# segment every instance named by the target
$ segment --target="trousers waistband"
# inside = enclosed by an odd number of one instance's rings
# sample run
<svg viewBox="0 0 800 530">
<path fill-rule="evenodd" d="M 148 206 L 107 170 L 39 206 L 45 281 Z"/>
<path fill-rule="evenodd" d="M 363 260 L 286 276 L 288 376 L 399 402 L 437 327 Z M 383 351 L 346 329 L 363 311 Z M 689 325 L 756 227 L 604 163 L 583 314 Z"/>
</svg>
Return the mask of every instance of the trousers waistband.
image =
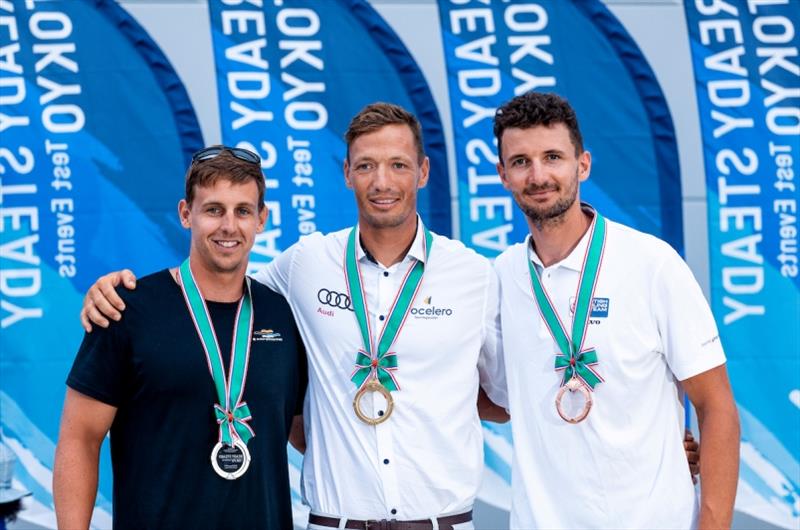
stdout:
<svg viewBox="0 0 800 530">
<path fill-rule="evenodd" d="M 365 520 L 347 519 L 344 528 L 355 530 L 433 530 L 433 524 L 431 519 L 407 520 L 403 521 L 393 519 L 389 520 L 385 519 L 381 520 Z M 436 518 L 437 523 L 440 530 L 453 530 L 453 525 L 468 522 L 472 520 L 472 510 L 464 513 Z M 309 519 L 310 524 L 332 528 L 338 528 L 341 522 L 341 518 L 322 516 L 314 514 L 310 514 Z"/>
</svg>

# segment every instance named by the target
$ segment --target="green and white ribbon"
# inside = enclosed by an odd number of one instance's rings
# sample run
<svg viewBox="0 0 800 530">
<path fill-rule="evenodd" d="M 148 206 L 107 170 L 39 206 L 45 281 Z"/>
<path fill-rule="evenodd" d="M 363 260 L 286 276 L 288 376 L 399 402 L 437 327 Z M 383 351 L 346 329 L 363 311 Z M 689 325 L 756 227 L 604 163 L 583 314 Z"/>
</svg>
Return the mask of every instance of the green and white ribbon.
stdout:
<svg viewBox="0 0 800 530">
<path fill-rule="evenodd" d="M 344 259 L 344 271 L 349 295 L 352 303 L 364 346 L 356 353 L 355 368 L 350 377 L 357 387 L 361 388 L 369 379 L 376 378 L 388 391 L 400 390 L 395 373 L 398 368 L 397 354 L 390 351 L 400 332 L 411 308 L 422 281 L 425 263 L 417 259 L 408 270 L 389 312 L 376 344 L 373 339 L 366 299 L 356 251 L 357 245 L 357 231 L 354 227 L 349 234 Z M 424 227 L 423 253 L 426 261 L 433 241 L 431 233 Z"/>
<path fill-rule="evenodd" d="M 591 304 L 601 266 L 606 234 L 606 221 L 596 210 L 590 229 L 590 237 L 580 273 L 573 317 L 571 338 L 566 334 L 566 329 L 552 303 L 531 260 L 526 255 L 534 297 L 541 316 L 560 351 L 555 360 L 555 368 L 557 372 L 563 370 L 562 386 L 574 377 L 579 377 L 591 390 L 604 379 L 594 370 L 599 362 L 595 347 L 584 348 L 584 342 L 591 310 Z"/>
<path fill-rule="evenodd" d="M 228 375 L 226 375 L 217 337 L 204 299 L 191 271 L 188 257 L 179 268 L 178 277 L 182 292 L 205 353 L 208 367 L 216 389 L 218 403 L 214 405 L 214 412 L 219 428 L 219 441 L 230 446 L 238 438 L 246 445 L 255 434 L 247 422 L 252 418 L 247 404 L 242 401 L 247 375 L 250 352 L 250 341 L 253 325 L 253 309 L 249 278 L 246 278 L 246 286 L 238 306 L 234 326 Z"/>
</svg>

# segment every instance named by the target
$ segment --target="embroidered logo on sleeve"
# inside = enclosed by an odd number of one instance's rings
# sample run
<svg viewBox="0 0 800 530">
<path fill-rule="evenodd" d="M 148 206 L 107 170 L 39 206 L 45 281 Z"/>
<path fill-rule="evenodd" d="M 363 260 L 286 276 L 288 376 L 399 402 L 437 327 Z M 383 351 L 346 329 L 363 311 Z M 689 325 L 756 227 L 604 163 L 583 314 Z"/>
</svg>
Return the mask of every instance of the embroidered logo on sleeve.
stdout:
<svg viewBox="0 0 800 530">
<path fill-rule="evenodd" d="M 264 341 L 271 342 L 282 342 L 283 338 L 279 332 L 276 332 L 271 329 L 262 329 L 258 330 L 255 330 L 253 334 L 253 342 L 260 342 Z"/>
</svg>

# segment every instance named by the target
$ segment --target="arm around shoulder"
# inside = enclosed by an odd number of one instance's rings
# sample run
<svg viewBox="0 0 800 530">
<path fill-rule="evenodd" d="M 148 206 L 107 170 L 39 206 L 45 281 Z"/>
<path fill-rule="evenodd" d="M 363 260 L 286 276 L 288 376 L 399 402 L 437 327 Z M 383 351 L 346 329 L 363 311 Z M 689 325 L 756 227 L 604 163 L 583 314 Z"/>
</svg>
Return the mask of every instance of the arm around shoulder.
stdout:
<svg viewBox="0 0 800 530">
<path fill-rule="evenodd" d="M 116 407 L 111 406 L 68 388 L 63 411 L 58 442 L 56 449 L 53 479 L 53 491 L 58 527 L 66 529 L 85 529 L 89 527 L 97 490 L 99 453 L 103 440 L 111 425 L 116 413 Z"/>
</svg>

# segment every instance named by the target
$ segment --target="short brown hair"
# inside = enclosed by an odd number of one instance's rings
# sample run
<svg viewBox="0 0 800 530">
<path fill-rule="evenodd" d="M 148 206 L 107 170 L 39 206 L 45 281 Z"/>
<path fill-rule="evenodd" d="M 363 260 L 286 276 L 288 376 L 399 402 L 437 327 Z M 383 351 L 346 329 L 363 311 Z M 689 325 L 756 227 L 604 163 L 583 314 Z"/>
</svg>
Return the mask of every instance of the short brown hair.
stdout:
<svg viewBox="0 0 800 530">
<path fill-rule="evenodd" d="M 527 92 L 510 100 L 497 109 L 494 120 L 494 133 L 498 142 L 498 154 L 502 164 L 502 135 L 506 128 L 516 128 L 525 129 L 542 125 L 548 127 L 562 122 L 569 131 L 570 138 L 575 148 L 576 156 L 584 150 L 582 137 L 575 112 L 567 100 L 553 93 Z"/>
<path fill-rule="evenodd" d="M 192 162 L 185 176 L 185 200 L 190 206 L 194 198 L 196 187 L 214 186 L 219 180 L 226 180 L 234 184 L 245 184 L 251 180 L 255 182 L 258 190 L 258 204 L 259 212 L 264 206 L 264 200 L 265 184 L 264 177 L 259 164 L 246 161 L 238 158 L 226 150 L 222 150 L 219 155 L 209 159 Z"/>
<path fill-rule="evenodd" d="M 422 162 L 425 157 L 421 126 L 418 120 L 414 115 L 398 105 L 382 102 L 376 102 L 366 106 L 353 117 L 345 134 L 345 138 L 347 146 L 347 158 L 349 162 L 350 147 L 357 138 L 363 135 L 374 132 L 388 125 L 407 125 L 412 132 L 417 150 L 418 162 Z"/>
</svg>

